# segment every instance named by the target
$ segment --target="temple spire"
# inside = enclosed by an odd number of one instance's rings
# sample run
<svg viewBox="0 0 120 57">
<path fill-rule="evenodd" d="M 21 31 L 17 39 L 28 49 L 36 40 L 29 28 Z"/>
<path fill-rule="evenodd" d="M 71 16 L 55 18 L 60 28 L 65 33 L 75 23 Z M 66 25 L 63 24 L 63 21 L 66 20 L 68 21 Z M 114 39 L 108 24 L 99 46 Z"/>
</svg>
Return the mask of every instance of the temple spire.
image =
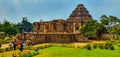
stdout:
<svg viewBox="0 0 120 57">
<path fill-rule="evenodd" d="M 68 17 L 67 21 L 72 22 L 85 22 L 85 20 L 90 19 L 92 19 L 92 17 L 84 6 L 83 4 L 79 4 L 75 9 L 75 11 L 74 9 L 71 15 L 70 13 L 69 19 Z"/>
</svg>

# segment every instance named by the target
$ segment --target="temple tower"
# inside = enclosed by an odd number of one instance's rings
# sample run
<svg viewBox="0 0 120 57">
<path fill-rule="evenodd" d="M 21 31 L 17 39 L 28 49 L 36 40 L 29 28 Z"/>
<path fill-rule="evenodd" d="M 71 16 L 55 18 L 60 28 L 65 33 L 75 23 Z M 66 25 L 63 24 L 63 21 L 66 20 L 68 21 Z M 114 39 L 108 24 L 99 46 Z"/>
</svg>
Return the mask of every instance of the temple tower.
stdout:
<svg viewBox="0 0 120 57">
<path fill-rule="evenodd" d="M 86 20 L 91 19 L 92 19 L 92 17 L 84 6 L 83 4 L 79 4 L 75 9 L 76 10 L 73 10 L 72 14 L 70 14 L 69 18 L 65 21 L 70 24 L 71 23 L 73 24 L 68 27 L 72 26 L 70 27 L 73 27 L 71 29 L 73 29 L 69 31 L 72 31 L 74 33 L 79 33 L 79 29 L 81 29 L 81 27 L 85 22 Z M 69 29 L 65 29 L 68 30 L 69 30 Z"/>
<path fill-rule="evenodd" d="M 84 23 L 86 21 L 84 20 L 91 19 L 92 19 L 92 17 L 84 6 L 83 4 L 79 4 L 72 13 L 67 20 L 69 22 L 77 22 Z"/>
</svg>

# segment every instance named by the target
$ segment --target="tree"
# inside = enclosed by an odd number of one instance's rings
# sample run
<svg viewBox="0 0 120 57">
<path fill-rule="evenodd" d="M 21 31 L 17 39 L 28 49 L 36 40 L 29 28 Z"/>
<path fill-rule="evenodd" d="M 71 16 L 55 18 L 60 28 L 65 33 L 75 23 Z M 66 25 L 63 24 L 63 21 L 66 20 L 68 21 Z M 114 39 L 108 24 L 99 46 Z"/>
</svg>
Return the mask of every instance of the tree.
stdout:
<svg viewBox="0 0 120 57">
<path fill-rule="evenodd" d="M 0 32 L 3 32 L 9 35 L 16 35 L 19 31 L 18 30 L 18 26 L 17 28 L 16 24 L 13 24 L 9 22 L 6 20 L 4 20 L 4 22 L 0 24 Z"/>
<path fill-rule="evenodd" d="M 120 35 L 120 24 L 118 25 L 114 25 L 112 30 L 110 32 L 112 35 L 113 33 L 115 37 L 116 35 L 116 39 L 118 39 L 118 35 Z"/>
<path fill-rule="evenodd" d="M 116 27 L 114 25 L 118 24 L 116 23 L 120 21 L 119 20 L 117 17 L 113 16 L 111 16 L 107 17 L 106 15 L 102 15 L 100 18 L 101 24 L 103 24 L 106 28 L 108 33 L 114 28 L 112 27 Z"/>
<path fill-rule="evenodd" d="M 85 37 L 90 38 L 99 38 L 100 35 L 106 31 L 105 27 L 103 27 L 105 26 L 99 23 L 95 20 L 87 20 L 85 24 L 81 27 L 80 31 Z"/>
<path fill-rule="evenodd" d="M 114 16 L 109 16 L 110 21 L 111 19 L 111 24 L 116 25 L 116 24 L 118 20 L 118 18 Z"/>
<path fill-rule="evenodd" d="M 114 36 L 118 36 L 120 31 L 119 32 L 119 28 L 120 28 L 118 24 L 120 24 L 120 19 L 119 19 L 115 16 L 111 16 L 107 17 L 106 15 L 102 15 L 101 18 L 100 22 L 101 20 L 101 24 L 104 24 L 105 25 L 107 29 L 107 32 L 113 34 Z M 107 25 L 109 24 L 109 26 L 106 26 Z M 116 37 L 116 39 L 117 39 L 117 38 Z"/>
<path fill-rule="evenodd" d="M 120 25 L 120 19 L 117 19 L 117 20 Z"/>
<path fill-rule="evenodd" d="M 43 22 L 42 18 L 41 20 L 40 18 L 40 22 Z"/>
<path fill-rule="evenodd" d="M 107 16 L 106 15 L 102 15 L 100 18 L 101 24 L 104 24 L 102 25 L 108 26 L 109 24 L 109 20 Z"/>
<path fill-rule="evenodd" d="M 17 25 L 19 29 L 20 33 L 25 32 L 31 32 L 33 29 L 33 24 L 28 21 L 27 17 L 23 17 L 22 20 L 23 18 L 22 22 L 17 24 Z"/>
</svg>

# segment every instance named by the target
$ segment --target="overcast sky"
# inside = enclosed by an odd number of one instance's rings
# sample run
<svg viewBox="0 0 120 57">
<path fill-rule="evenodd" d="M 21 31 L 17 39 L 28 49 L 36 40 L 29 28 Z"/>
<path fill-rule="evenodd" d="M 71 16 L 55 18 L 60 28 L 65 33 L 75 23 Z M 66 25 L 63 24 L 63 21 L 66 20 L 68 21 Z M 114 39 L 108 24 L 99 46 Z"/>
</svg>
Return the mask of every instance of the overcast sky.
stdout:
<svg viewBox="0 0 120 57">
<path fill-rule="evenodd" d="M 45 21 L 56 19 L 67 19 L 71 13 L 76 7 L 79 4 L 84 4 L 84 5 L 92 16 L 93 18 L 94 19 L 99 20 L 100 16 L 104 14 L 108 16 L 110 15 L 117 16 L 119 19 L 120 17 L 120 0 L 0 0 L 0 21 L 3 21 L 4 19 L 4 18 L 9 21 L 16 23 L 20 22 L 22 19 L 22 17 L 28 17 L 29 21 L 31 22 L 35 22 L 40 21 L 41 18 L 44 22 Z"/>
</svg>

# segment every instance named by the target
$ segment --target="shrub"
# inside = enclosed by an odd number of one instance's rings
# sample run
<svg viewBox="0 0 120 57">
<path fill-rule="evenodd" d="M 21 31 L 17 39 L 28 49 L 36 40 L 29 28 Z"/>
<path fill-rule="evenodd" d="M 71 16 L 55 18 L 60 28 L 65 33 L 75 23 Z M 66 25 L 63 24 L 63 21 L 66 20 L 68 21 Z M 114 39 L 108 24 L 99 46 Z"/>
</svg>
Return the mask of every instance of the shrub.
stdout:
<svg viewBox="0 0 120 57">
<path fill-rule="evenodd" d="M 5 51 L 9 51 L 9 48 L 5 48 Z"/>
<path fill-rule="evenodd" d="M 92 49 L 90 44 L 87 44 L 86 46 L 87 50 L 91 50 Z"/>
<path fill-rule="evenodd" d="M 109 49 L 109 45 L 106 43 L 104 47 L 105 49 Z"/>
<path fill-rule="evenodd" d="M 32 51 L 34 52 L 29 52 L 26 54 L 21 55 L 18 57 L 32 57 L 40 53 L 38 52 L 40 51 Z"/>
<path fill-rule="evenodd" d="M 110 50 L 114 50 L 115 49 L 113 45 L 111 43 L 109 46 Z"/>
<path fill-rule="evenodd" d="M 100 43 L 99 46 L 100 49 L 104 49 L 104 44 L 102 43 Z"/>
<path fill-rule="evenodd" d="M 84 49 L 84 46 L 77 46 L 77 48 Z"/>
<path fill-rule="evenodd" d="M 94 49 L 96 49 L 98 44 L 96 43 L 94 43 L 93 46 Z"/>
<path fill-rule="evenodd" d="M 119 50 L 120 48 L 120 44 L 118 44 Z"/>
<path fill-rule="evenodd" d="M 0 52 L 1 54 L 2 50 L 0 47 Z"/>
<path fill-rule="evenodd" d="M 1 48 L 0 49 L 0 53 L 4 52 L 6 50 Z"/>
<path fill-rule="evenodd" d="M 113 49 L 115 49 L 113 45 L 114 44 L 106 43 L 105 45 L 105 49 L 115 50 Z"/>
</svg>

